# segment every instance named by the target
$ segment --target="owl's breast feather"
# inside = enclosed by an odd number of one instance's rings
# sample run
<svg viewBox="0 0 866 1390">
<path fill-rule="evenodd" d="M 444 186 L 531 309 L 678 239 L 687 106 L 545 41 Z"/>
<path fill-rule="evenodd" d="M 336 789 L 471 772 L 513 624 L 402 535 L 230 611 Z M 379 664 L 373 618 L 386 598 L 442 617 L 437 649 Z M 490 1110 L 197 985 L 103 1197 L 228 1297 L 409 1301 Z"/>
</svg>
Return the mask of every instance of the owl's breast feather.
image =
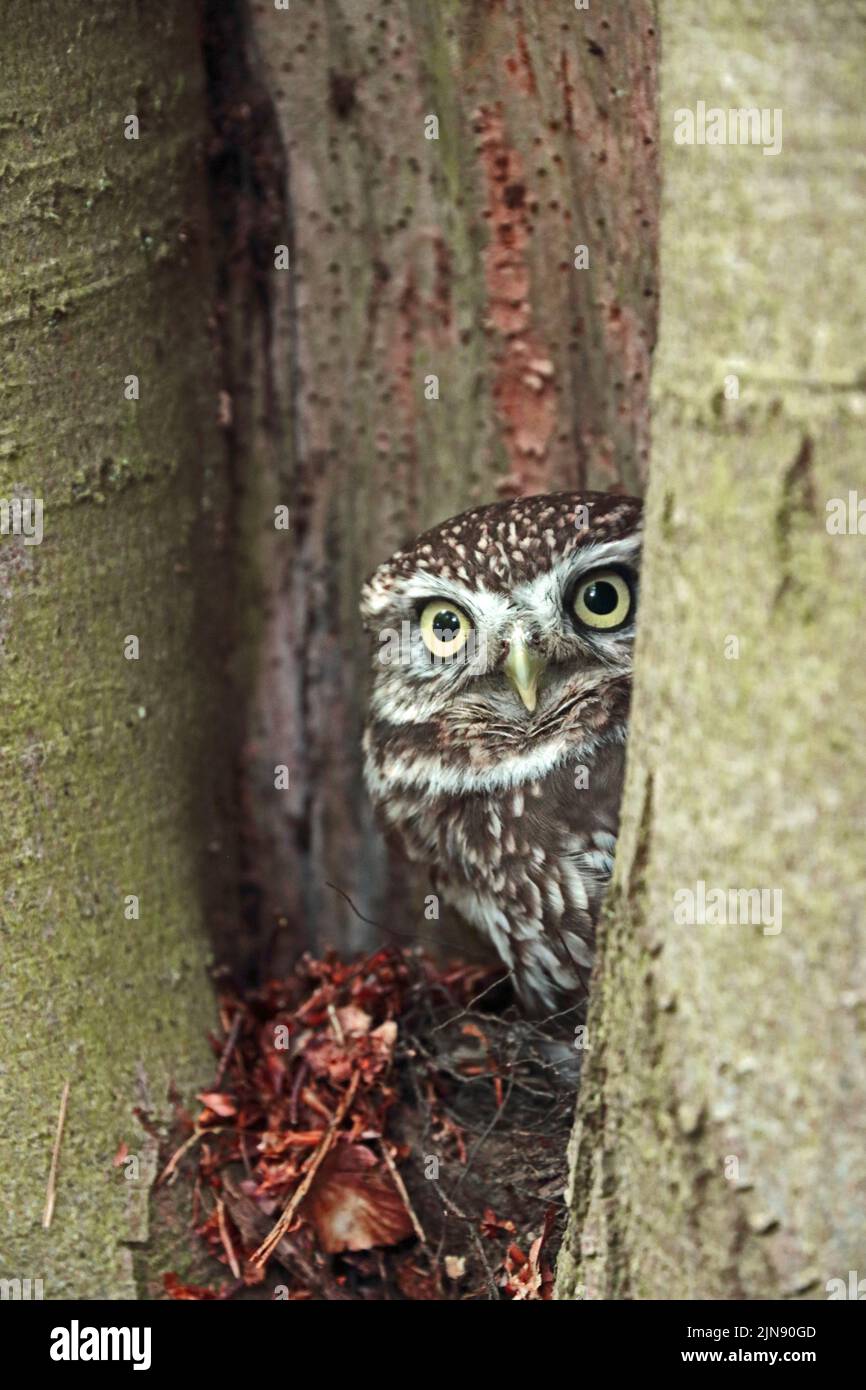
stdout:
<svg viewBox="0 0 866 1390">
<path fill-rule="evenodd" d="M 533 1013 L 548 1012 L 582 996 L 591 962 L 594 926 L 613 862 L 624 757 L 622 744 L 606 747 L 588 768 L 562 765 L 544 777 L 504 789 L 458 795 L 419 794 L 415 788 L 395 788 L 379 803 L 388 823 L 395 830 L 409 857 L 435 871 L 436 886 L 445 900 L 488 939 L 511 972 L 524 1005 Z"/>
</svg>

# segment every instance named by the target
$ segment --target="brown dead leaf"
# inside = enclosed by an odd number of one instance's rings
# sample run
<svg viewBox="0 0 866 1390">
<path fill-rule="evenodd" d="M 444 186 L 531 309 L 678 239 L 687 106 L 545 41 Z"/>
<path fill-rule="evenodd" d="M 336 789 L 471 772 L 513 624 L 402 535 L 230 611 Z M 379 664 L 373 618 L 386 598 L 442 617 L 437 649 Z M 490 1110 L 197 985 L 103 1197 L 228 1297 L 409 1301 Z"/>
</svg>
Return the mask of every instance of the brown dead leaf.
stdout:
<svg viewBox="0 0 866 1390">
<path fill-rule="evenodd" d="M 163 1276 L 164 1287 L 168 1297 L 175 1300 L 194 1301 L 220 1300 L 225 1296 L 222 1289 L 218 1291 L 195 1285 L 183 1284 L 175 1273 L 168 1273 Z"/>
<path fill-rule="evenodd" d="M 350 1037 L 360 1037 L 369 1033 L 372 1025 L 372 1018 L 367 1012 L 353 1005 L 348 1005 L 341 1008 L 336 1009 L 337 1018 L 345 1036 Z"/>
<path fill-rule="evenodd" d="M 503 1232 L 512 1235 L 516 1233 L 516 1227 L 512 1221 L 498 1218 L 492 1208 L 486 1207 L 479 1225 L 480 1233 L 489 1238 L 497 1238 Z"/>
<path fill-rule="evenodd" d="M 354 1069 L 353 1060 L 345 1045 L 327 1037 L 323 1037 L 310 1043 L 305 1052 L 305 1060 L 314 1076 L 326 1078 L 338 1085 L 348 1080 Z"/>
<path fill-rule="evenodd" d="M 321 1248 L 328 1253 L 366 1250 L 376 1246 L 395 1245 L 413 1234 L 411 1219 L 387 1169 L 364 1144 L 338 1143 L 321 1165 L 300 1210 L 313 1226 Z"/>
<path fill-rule="evenodd" d="M 237 1106 L 235 1101 L 231 1096 L 218 1092 L 204 1092 L 198 1094 L 197 1098 L 219 1117 L 224 1118 L 234 1116 L 237 1112 Z"/>
<path fill-rule="evenodd" d="M 442 1296 L 436 1284 L 434 1276 L 428 1272 L 421 1269 L 410 1260 L 404 1262 L 398 1266 L 396 1274 L 397 1284 L 404 1297 L 413 1301 L 440 1301 Z"/>
<path fill-rule="evenodd" d="M 542 1262 L 542 1254 L 553 1225 L 554 1215 L 553 1209 L 549 1208 L 545 1215 L 542 1233 L 531 1242 L 528 1258 L 514 1243 L 509 1246 L 504 1263 L 505 1273 L 503 1287 L 514 1301 L 540 1300 L 551 1300 L 553 1293 L 553 1273 L 549 1266 Z"/>
<path fill-rule="evenodd" d="M 373 1031 L 371 1036 L 379 1041 L 384 1049 L 392 1051 L 398 1035 L 398 1024 L 393 1020 L 386 1020 Z"/>
</svg>

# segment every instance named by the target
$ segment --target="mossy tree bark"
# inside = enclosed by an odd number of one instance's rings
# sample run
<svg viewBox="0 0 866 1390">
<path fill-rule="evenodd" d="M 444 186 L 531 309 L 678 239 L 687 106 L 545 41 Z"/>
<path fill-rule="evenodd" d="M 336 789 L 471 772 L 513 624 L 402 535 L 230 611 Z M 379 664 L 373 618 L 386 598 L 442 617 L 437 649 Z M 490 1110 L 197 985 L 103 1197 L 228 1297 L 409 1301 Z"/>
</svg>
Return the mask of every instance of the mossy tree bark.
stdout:
<svg viewBox="0 0 866 1390">
<path fill-rule="evenodd" d="M 853 230 L 866 214 L 861 146 L 863 5 L 753 4 L 709 0 L 698 22 L 679 5 L 662 0 L 662 332 L 654 370 L 653 457 L 629 771 L 614 891 L 602 938 L 573 1153 L 572 1223 L 558 1269 L 561 1298 L 825 1298 L 827 1281 L 863 1268 L 863 1200 L 866 1177 L 866 931 L 862 812 L 866 667 L 861 651 L 866 535 L 829 532 L 827 504 L 862 486 L 864 265 Z M 782 110 L 783 150 L 674 144 L 675 111 L 717 106 Z M 782 930 L 764 924 L 679 925 L 674 916 L 675 893 L 709 888 L 778 890 Z"/>
<path fill-rule="evenodd" d="M 221 636 L 214 609 L 224 596 L 225 452 L 216 424 L 217 376 L 207 329 L 212 291 L 206 254 L 206 186 L 199 151 L 205 120 L 201 56 L 194 9 L 181 3 L 142 7 L 101 0 L 84 7 L 14 0 L 0 19 L 4 79 L 0 102 L 0 180 L 3 214 L 0 499 L 29 493 L 44 501 L 42 544 L 29 546 L 20 534 L 0 537 L 0 757 L 3 791 L 0 800 L 0 1111 L 2 1115 L 0 1269 L 4 1278 L 42 1279 L 45 1297 L 141 1297 L 162 1270 L 183 1263 L 187 1236 L 157 1244 L 151 1204 L 155 1141 L 132 1112 L 166 1113 L 171 1082 L 184 1093 L 208 1080 L 211 1066 L 205 1035 L 212 1017 L 204 930 L 204 847 L 210 846 L 209 879 L 221 850 L 213 817 L 220 789 L 214 750 L 226 746 L 221 727 Z M 61 1092 L 67 1079 L 71 1090 L 60 1155 L 53 1225 L 43 1231 L 41 1221 Z M 129 1157 L 112 1166 L 122 1143 Z"/>
<path fill-rule="evenodd" d="M 244 509 L 248 548 L 261 558 L 250 581 L 248 679 L 256 684 L 246 776 L 252 805 L 246 867 L 260 889 L 262 922 L 285 919 L 289 949 L 330 941 L 354 950 L 382 938 L 359 921 L 327 882 L 346 889 L 361 910 L 409 936 L 423 924 L 423 888 L 401 890 L 382 908 L 386 871 L 360 780 L 360 731 L 368 654 L 357 616 L 358 586 L 378 562 L 430 524 L 495 497 L 579 486 L 638 492 L 646 475 L 649 357 L 655 337 L 657 212 L 654 7 L 648 0 L 624 0 L 587 10 L 538 2 L 359 5 L 353 0 L 315 0 L 302 7 L 252 6 L 247 28 L 211 4 L 212 54 L 247 55 L 231 101 L 224 62 L 217 73 L 224 139 L 216 170 L 238 181 L 230 150 L 248 144 L 238 215 L 226 231 L 234 261 L 227 291 L 228 365 L 239 459 L 256 459 Z M 263 304 L 265 332 L 250 320 L 242 247 Z M 272 507 L 291 506 L 291 532 L 274 538 Z M 274 270 L 274 246 L 288 247 L 291 270 Z M 274 767 L 289 768 L 289 791 L 274 792 Z"/>
</svg>

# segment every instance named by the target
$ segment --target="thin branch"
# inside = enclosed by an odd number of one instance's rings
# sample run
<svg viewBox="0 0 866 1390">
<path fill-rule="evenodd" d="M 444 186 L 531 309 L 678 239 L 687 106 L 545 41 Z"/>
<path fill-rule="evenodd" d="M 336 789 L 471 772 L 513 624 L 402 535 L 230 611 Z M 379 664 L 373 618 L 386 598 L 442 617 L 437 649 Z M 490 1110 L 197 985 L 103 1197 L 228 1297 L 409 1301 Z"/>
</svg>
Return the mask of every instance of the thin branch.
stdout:
<svg viewBox="0 0 866 1390">
<path fill-rule="evenodd" d="M 45 1205 L 42 1222 L 43 1228 L 47 1230 L 51 1224 L 55 1208 L 57 1176 L 59 1164 L 59 1157 L 66 1117 L 70 1090 L 70 1082 L 67 1078 L 64 1084 L 61 1100 L 47 1185 Z"/>
<path fill-rule="evenodd" d="M 434 1184 L 445 1207 L 455 1216 L 467 1225 L 486 1277 L 491 1300 L 500 1301 L 501 1296 L 496 1284 L 481 1238 L 476 1229 L 474 1220 L 466 1215 L 453 1200 L 446 1194 L 439 1181 L 434 1179 Z"/>
<path fill-rule="evenodd" d="M 418 946 L 419 942 L 418 930 L 405 931 L 372 920 L 363 915 L 355 905 L 348 893 L 337 885 L 329 881 L 325 881 L 325 885 L 339 894 L 345 901 L 358 919 L 384 933 L 405 940 L 409 940 Z M 465 941 L 452 936 L 448 933 L 443 933 L 436 931 L 435 939 L 460 950 L 465 946 Z"/>
<path fill-rule="evenodd" d="M 477 1140 L 468 1155 L 464 1169 L 457 1183 L 457 1190 L 459 1190 L 469 1173 L 478 1154 L 492 1131 L 501 1120 L 504 1114 L 511 1096 L 514 1084 L 513 1076 L 509 1078 L 506 1093 L 501 1105 L 497 1107 L 491 1120 Z"/>
<path fill-rule="evenodd" d="M 447 1018 L 441 1023 L 435 1026 L 431 1031 L 435 1033 L 449 1025 L 458 1021 L 469 1013 L 475 1004 L 497 986 L 506 980 L 514 978 L 514 971 L 509 971 L 494 981 L 468 1002 L 464 1008 L 454 1016 Z"/>
<path fill-rule="evenodd" d="M 338 1130 L 355 1097 L 360 1079 L 360 1071 L 355 1071 L 347 1091 L 340 1103 L 328 1130 L 319 1143 L 304 1177 L 290 1199 L 280 1218 L 251 1258 L 251 1263 L 262 1266 L 290 1228 L 298 1207 L 306 1195 L 321 1164 L 334 1143 Z"/>
<path fill-rule="evenodd" d="M 412 1205 L 409 1195 L 404 1182 L 384 1141 L 379 1139 L 379 1146 L 393 1180 L 409 1216 L 418 1239 L 425 1248 L 429 1248 L 425 1233 Z"/>
<path fill-rule="evenodd" d="M 334 1033 L 337 1042 L 341 1047 L 345 1045 L 345 1036 L 335 1007 L 333 1002 L 329 1002 L 326 1007 L 326 1011 Z"/>
<path fill-rule="evenodd" d="M 218 1225 L 221 1239 L 232 1273 L 236 1279 L 241 1279 L 241 1272 L 230 1236 L 226 1216 L 225 1203 L 221 1197 L 217 1197 L 217 1213 Z"/>
<path fill-rule="evenodd" d="M 156 1181 L 155 1186 L 159 1186 L 173 1175 L 181 1159 L 197 1140 L 201 1138 L 206 1131 L 197 1128 L 179 1147 L 169 1159 Z"/>
<path fill-rule="evenodd" d="M 228 1062 L 236 1044 L 243 1018 L 243 1010 L 239 1008 L 235 1014 L 220 1059 L 213 1089 L 218 1091 L 222 1082 Z"/>
</svg>

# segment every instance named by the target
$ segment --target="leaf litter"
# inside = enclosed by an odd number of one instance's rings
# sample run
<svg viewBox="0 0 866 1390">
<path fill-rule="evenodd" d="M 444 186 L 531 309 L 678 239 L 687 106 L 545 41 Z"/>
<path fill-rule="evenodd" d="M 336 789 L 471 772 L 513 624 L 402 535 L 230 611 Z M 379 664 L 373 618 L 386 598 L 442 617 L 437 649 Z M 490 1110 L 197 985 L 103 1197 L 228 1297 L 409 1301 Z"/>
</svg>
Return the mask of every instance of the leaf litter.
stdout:
<svg viewBox="0 0 866 1390">
<path fill-rule="evenodd" d="M 552 1297 L 552 1263 L 565 1223 L 566 1153 L 576 1090 L 574 1062 L 563 1075 L 549 1027 L 519 1018 L 495 972 L 477 964 L 438 964 L 415 949 L 383 949 L 354 962 L 304 957 L 291 975 L 242 995 L 226 983 L 218 996 L 222 1036 L 210 1038 L 217 1062 L 214 1081 L 197 1095 L 202 1107 L 194 1116 L 176 1104 L 176 1134 L 158 1181 L 187 1186 L 194 1236 L 226 1271 L 213 1288 L 186 1284 L 174 1273 L 164 1275 L 165 1294 L 173 1299 L 532 1300 Z"/>
</svg>

